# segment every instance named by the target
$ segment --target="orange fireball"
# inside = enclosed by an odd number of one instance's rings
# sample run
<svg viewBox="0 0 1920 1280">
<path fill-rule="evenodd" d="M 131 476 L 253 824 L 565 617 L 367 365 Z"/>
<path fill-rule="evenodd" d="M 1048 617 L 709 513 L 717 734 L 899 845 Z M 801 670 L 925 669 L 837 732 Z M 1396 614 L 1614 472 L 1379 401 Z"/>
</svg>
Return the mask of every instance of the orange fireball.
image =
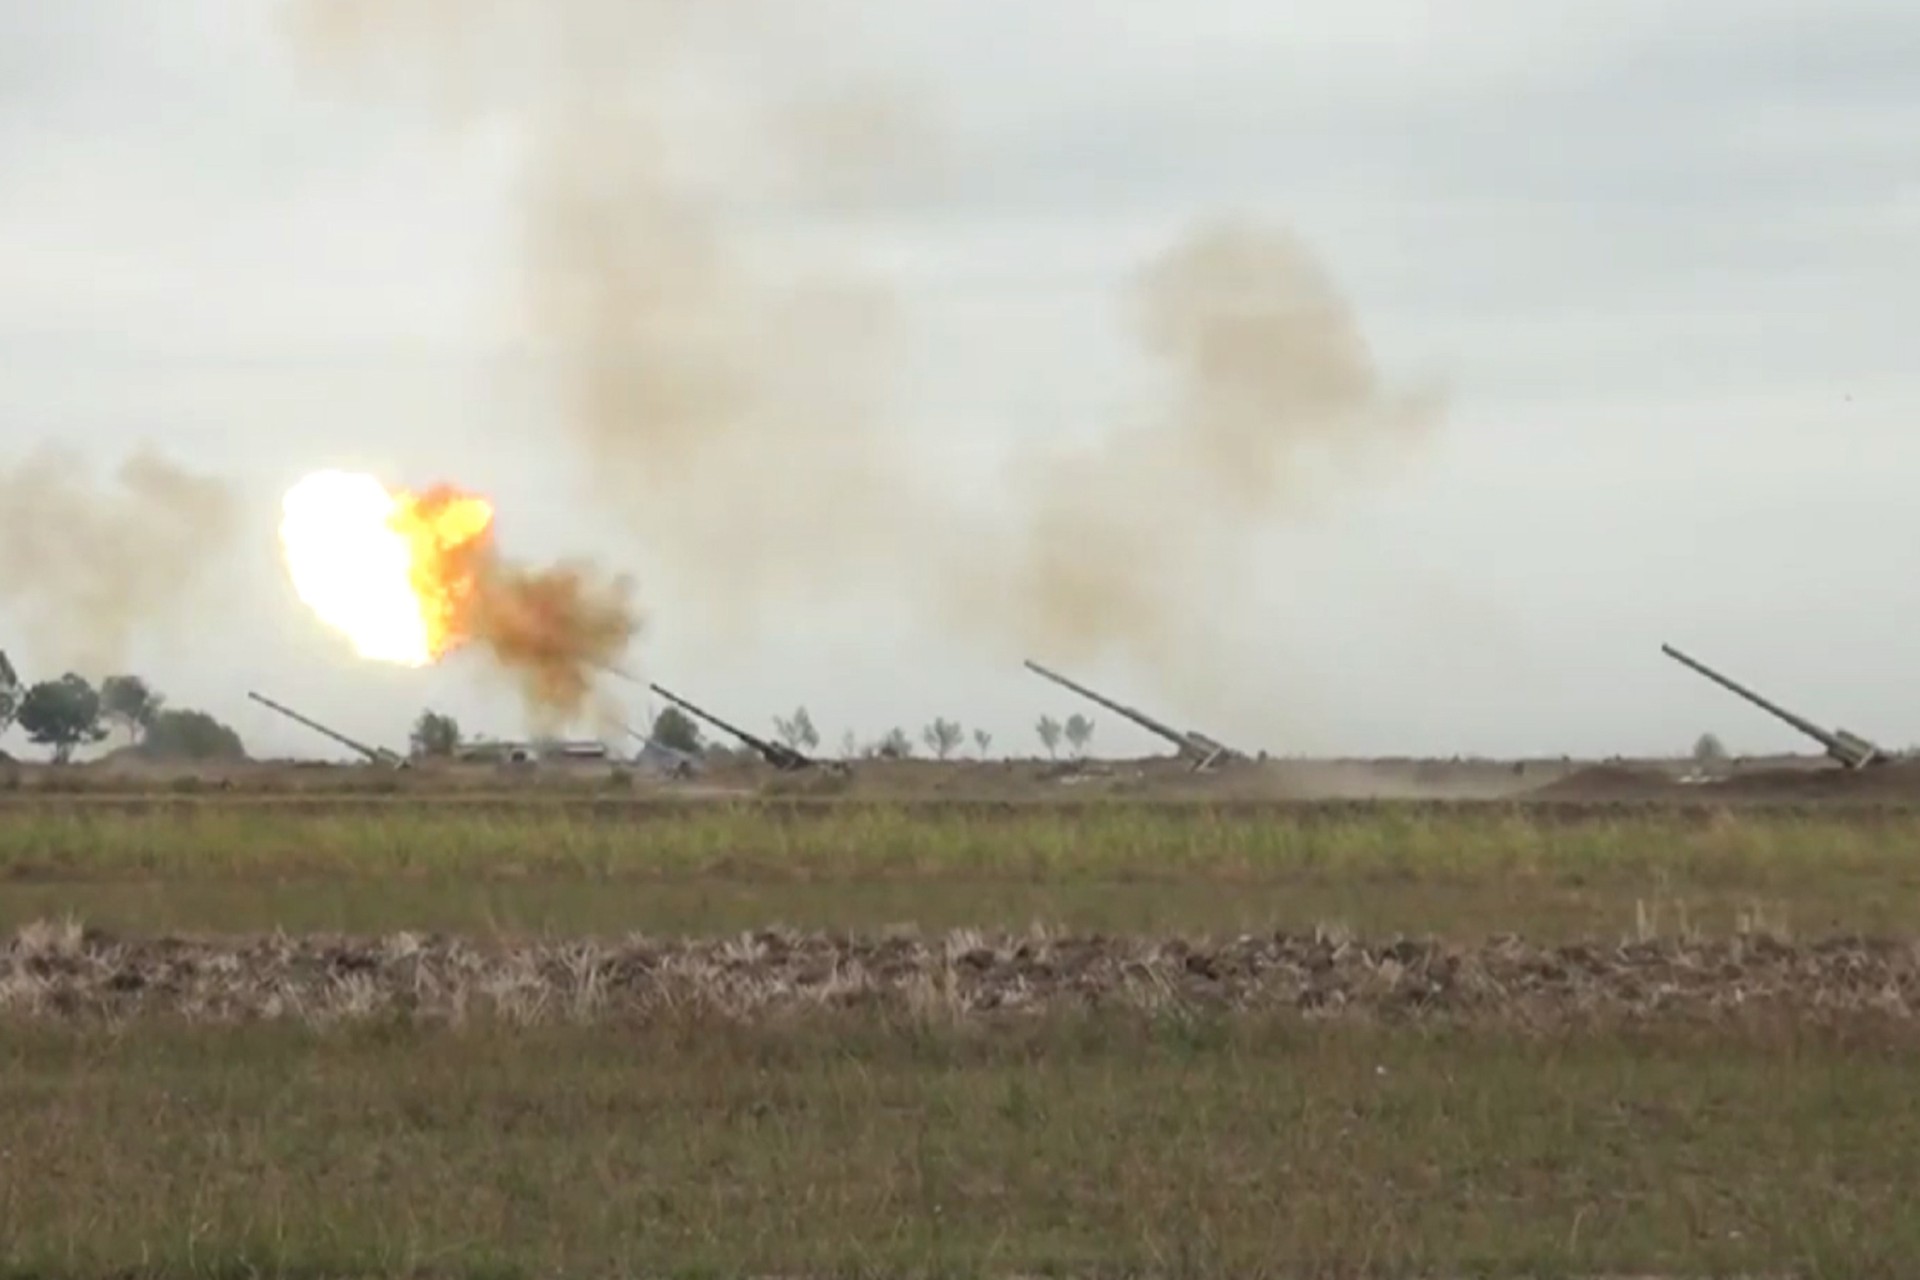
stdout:
<svg viewBox="0 0 1920 1280">
<path fill-rule="evenodd" d="M 389 489 L 372 476 L 330 471 L 301 479 L 284 498 L 281 534 L 286 563 L 297 594 L 324 623 L 345 635 L 361 657 L 419 667 L 470 643 L 516 677 L 528 706 L 549 718 L 570 719 L 585 713 L 596 674 L 619 671 L 614 665 L 640 627 L 626 577 L 606 579 L 578 562 L 532 569 L 504 560 L 493 543 L 493 507 L 485 499 L 443 484 L 420 493 Z"/>
<path fill-rule="evenodd" d="M 449 486 L 439 486 L 421 495 L 395 494 L 397 506 L 389 522 L 408 542 L 411 584 L 424 621 L 429 656 L 438 658 L 471 638 L 472 620 L 479 591 L 482 561 L 490 549 L 493 508 L 484 498 L 459 492 Z"/>
</svg>

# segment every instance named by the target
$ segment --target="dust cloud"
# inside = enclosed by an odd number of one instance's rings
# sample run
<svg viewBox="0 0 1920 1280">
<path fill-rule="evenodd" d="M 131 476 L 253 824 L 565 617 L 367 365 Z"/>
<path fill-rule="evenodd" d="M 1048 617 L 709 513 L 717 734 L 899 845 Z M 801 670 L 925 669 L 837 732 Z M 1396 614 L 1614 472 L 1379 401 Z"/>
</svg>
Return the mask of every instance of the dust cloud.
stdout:
<svg viewBox="0 0 1920 1280">
<path fill-rule="evenodd" d="M 1000 618 L 1024 645 L 1041 647 L 1061 660 L 1090 660 L 1116 650 L 1197 693 L 1205 683 L 1208 637 L 1248 568 L 1250 533 L 1280 518 L 1303 518 L 1342 487 L 1343 477 L 1406 458 L 1437 422 L 1441 403 L 1432 390 L 1392 391 L 1375 367 L 1354 315 L 1303 244 L 1283 231 L 1223 218 L 1198 228 L 1138 272 L 1128 296 L 1130 328 L 1141 350 L 1162 373 L 1160 400 L 1086 448 L 1016 459 L 1015 490 L 1026 521 L 990 557 L 953 576 L 973 597 L 962 616 L 980 618 L 998 599 Z"/>
<path fill-rule="evenodd" d="M 922 101 L 854 79 L 839 57 L 849 5 L 836 20 L 741 0 L 506 0 L 488 7 L 417 0 L 299 0 L 308 46 L 368 68 L 385 56 L 448 89 L 469 120 L 508 121 L 521 147 L 523 319 L 551 369 L 567 442 L 599 498 L 623 514 L 661 568 L 722 622 L 713 632 L 763 634 L 775 605 L 840 598 L 907 602 L 924 621 L 990 646 L 1061 661 L 1125 657 L 1167 686 L 1197 693 L 1207 682 L 1208 644 L 1237 593 L 1255 535 L 1280 520 L 1305 516 L 1380 462 L 1397 463 L 1439 418 L 1438 397 L 1390 389 L 1374 364 L 1356 319 L 1306 248 L 1283 231 L 1227 219 L 1205 220 L 1141 269 L 1121 304 L 1140 356 L 1162 376 L 1154 397 L 1092 444 L 1064 451 L 1031 446 L 1009 461 L 1010 487 L 997 504 L 956 492 L 913 450 L 913 424 L 889 421 L 886 406 L 907 333 L 903 300 L 853 262 L 769 251 L 761 228 L 820 218 L 823 206 L 849 217 L 939 164 L 939 136 Z"/>
<path fill-rule="evenodd" d="M 897 548 L 878 535 L 905 522 L 919 480 L 900 441 L 881 434 L 876 402 L 897 320 L 894 298 L 869 283 L 829 270 L 807 279 L 776 280 L 756 269 L 719 214 L 681 196 L 643 148 L 628 145 L 634 125 L 616 118 L 581 122 L 535 158 L 528 198 L 528 313 L 537 340 L 550 353 L 569 444 L 581 452 L 598 499 L 627 519 L 657 561 L 731 625 L 747 629 L 763 623 L 782 596 L 818 603 L 823 585 L 857 575 L 869 581 L 888 572 Z"/>
<path fill-rule="evenodd" d="M 69 450 L 45 445 L 0 474 L 0 606 L 24 631 L 24 640 L 39 662 L 96 678 L 125 666 L 132 638 L 140 630 L 184 623 L 209 602 L 204 592 L 219 558 L 229 550 L 238 531 L 238 500 L 224 480 L 184 470 L 155 452 L 140 450 L 122 461 L 110 483 L 104 484 Z"/>
<path fill-rule="evenodd" d="M 773 255 L 746 224 L 767 207 L 854 208 L 884 192 L 894 172 L 923 165 L 930 133 L 911 103 L 884 81 L 814 77 L 806 63 L 816 49 L 783 6 L 745 0 L 505 0 L 485 7 L 417 0 L 297 0 L 294 30 L 325 67 L 373 76 L 403 97 L 426 98 L 460 125 L 499 128 L 518 143 L 521 320 L 551 379 L 565 434 L 595 499 L 625 518 L 660 573 L 708 612 L 714 636 L 749 633 L 780 615 L 777 606 L 884 587 L 912 563 L 897 533 L 923 527 L 934 487 L 880 414 L 902 327 L 897 298 L 847 263 Z"/>
</svg>

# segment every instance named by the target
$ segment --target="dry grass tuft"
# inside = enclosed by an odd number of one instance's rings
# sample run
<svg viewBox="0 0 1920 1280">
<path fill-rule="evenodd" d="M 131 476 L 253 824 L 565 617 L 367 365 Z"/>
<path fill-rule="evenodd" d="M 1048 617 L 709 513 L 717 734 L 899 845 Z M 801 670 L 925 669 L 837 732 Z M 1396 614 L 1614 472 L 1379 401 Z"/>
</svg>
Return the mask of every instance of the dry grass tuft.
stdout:
<svg viewBox="0 0 1920 1280">
<path fill-rule="evenodd" d="M 1920 1005 L 1920 944 L 1845 936 L 1795 943 L 1765 931 L 1717 939 L 1677 936 L 1545 947 L 1506 936 L 1468 947 L 1429 939 L 1360 940 L 1335 929 L 1242 936 L 1226 940 L 960 931 L 928 935 L 901 928 L 865 937 L 766 930 L 723 938 L 586 940 L 510 945 L 422 935 L 119 939 L 65 923 L 22 927 L 0 952 L 0 1013 L 16 1017 L 110 1019 L 164 1015 L 211 1023 L 290 1018 L 321 1026 L 379 1018 L 454 1025 L 476 1016 L 522 1025 L 630 1020 L 689 1014 L 746 1020 L 817 1010 L 871 1011 L 937 1021 L 1115 1009 L 1151 1013 L 1203 1010 L 1363 1020 L 1460 1022 L 1531 1026 L 1614 1025 L 1666 1020 L 1707 1021 L 1780 1014 L 1819 1020 L 1860 1014 L 1906 1022 Z"/>
</svg>

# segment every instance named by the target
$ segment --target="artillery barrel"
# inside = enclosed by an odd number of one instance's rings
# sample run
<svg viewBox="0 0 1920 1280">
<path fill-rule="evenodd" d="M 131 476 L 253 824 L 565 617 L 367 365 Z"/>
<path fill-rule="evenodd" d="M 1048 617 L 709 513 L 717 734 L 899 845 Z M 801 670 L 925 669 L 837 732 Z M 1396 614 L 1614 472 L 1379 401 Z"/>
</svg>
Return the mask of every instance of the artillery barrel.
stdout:
<svg viewBox="0 0 1920 1280">
<path fill-rule="evenodd" d="M 810 767 L 816 762 L 796 750 L 760 738 L 725 721 L 655 683 L 648 686 L 651 690 L 693 715 L 731 735 L 748 746 L 777 768 L 785 770 L 793 770 Z"/>
<path fill-rule="evenodd" d="M 1209 758 L 1221 755 L 1233 756 L 1231 751 L 1208 739 L 1204 744 L 1196 739 L 1196 735 L 1181 732 L 1135 709 L 1107 698 L 1082 685 L 1031 660 L 1024 663 L 1032 671 L 1130 720 L 1150 732 L 1174 744 L 1181 754 Z"/>
<path fill-rule="evenodd" d="M 345 746 L 376 763 L 387 763 L 400 759 L 395 753 L 359 742 L 256 692 L 249 691 L 248 697 L 289 718 Z"/>
<path fill-rule="evenodd" d="M 1872 763 L 1884 757 L 1880 749 L 1855 735 L 1831 732 L 1788 710 L 1672 646 L 1662 643 L 1663 653 L 1760 708 L 1822 745 L 1831 757 L 1851 767 Z"/>
</svg>

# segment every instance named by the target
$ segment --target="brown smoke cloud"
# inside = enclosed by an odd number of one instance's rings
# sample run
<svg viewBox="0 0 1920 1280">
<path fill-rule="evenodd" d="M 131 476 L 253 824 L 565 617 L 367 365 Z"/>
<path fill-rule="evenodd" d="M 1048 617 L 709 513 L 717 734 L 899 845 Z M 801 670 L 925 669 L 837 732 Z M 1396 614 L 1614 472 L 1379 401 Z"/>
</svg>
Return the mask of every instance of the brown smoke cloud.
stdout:
<svg viewBox="0 0 1920 1280">
<path fill-rule="evenodd" d="M 507 558 L 498 546 L 490 505 L 452 486 L 440 484 L 419 494 L 404 495 L 400 524 L 413 548 L 413 588 L 428 614 L 436 653 L 466 647 L 480 650 L 515 684 L 530 721 L 538 731 L 556 731 L 591 715 L 602 719 L 598 683 L 603 675 L 616 670 L 642 625 L 630 577 L 608 574 L 578 559 L 535 568 Z"/>
<path fill-rule="evenodd" d="M 836 586 L 877 583 L 900 571 L 902 543 L 880 531 L 924 526 L 926 483 L 876 413 L 899 337 L 897 302 L 884 287 L 836 263 L 768 265 L 738 226 L 744 206 L 766 198 L 842 204 L 875 193 L 895 164 L 926 155 L 923 127 L 897 93 L 875 80 L 822 85 L 780 70 L 801 47 L 784 38 L 779 7 L 741 0 L 517 0 L 481 7 L 416 0 L 302 0 L 296 28 L 330 66 L 369 71 L 395 67 L 403 90 L 423 92 L 465 121 L 508 120 L 521 144 L 522 284 L 528 335 L 547 359 L 567 435 L 595 497 L 627 520 L 661 570 L 708 610 L 715 634 L 749 631 L 793 598 L 816 604 Z M 695 74 L 718 64 L 754 68 L 753 91 L 734 95 L 723 77 Z"/>
<path fill-rule="evenodd" d="M 72 451 L 47 445 L 0 473 L 0 608 L 21 627 L 37 661 L 96 677 L 123 667 L 136 630 L 184 621 L 220 556 L 230 549 L 239 524 L 237 498 L 224 481 L 183 469 L 155 452 L 141 450 L 121 462 L 110 483 L 102 484 Z"/>
<path fill-rule="evenodd" d="M 556 731 L 589 715 L 604 718 L 598 696 L 600 678 L 620 663 L 641 627 L 628 578 L 606 578 L 584 564 L 565 563 L 532 570 L 494 557 L 484 564 L 470 622 L 474 637 L 515 681 L 535 729 Z"/>
<path fill-rule="evenodd" d="M 1208 636 L 1248 567 L 1250 532 L 1279 517 L 1301 517 L 1340 486 L 1337 473 L 1400 460 L 1426 436 L 1441 407 L 1434 392 L 1392 392 L 1375 367 L 1354 315 L 1304 245 L 1283 231 L 1222 219 L 1198 229 L 1144 268 L 1131 284 L 1133 337 L 1163 373 L 1163 397 L 1139 419 L 1078 450 L 1016 459 L 1015 493 L 1025 520 L 989 554 L 964 567 L 965 617 L 980 618 L 1063 660 L 1091 659 L 1114 650 L 1167 674 L 1184 662 L 1205 664 Z"/>
<path fill-rule="evenodd" d="M 924 171 L 938 140 L 911 97 L 853 82 L 834 65 L 832 31 L 799 38 L 749 0 L 512 0 L 486 7 L 413 0 L 303 0 L 306 30 L 353 34 L 328 52 L 387 53 L 457 89 L 469 109 L 513 121 L 523 145 L 524 285 L 529 332 L 549 356 L 568 437 L 602 498 L 623 512 L 667 573 L 684 579 L 727 627 L 748 628 L 794 598 L 818 607 L 828 595 L 910 600 L 929 621 L 989 643 L 1069 661 L 1116 653 L 1187 685 L 1246 565 L 1250 536 L 1280 518 L 1301 515 L 1378 460 L 1400 458 L 1438 418 L 1436 397 L 1392 391 L 1375 368 L 1354 316 L 1305 248 L 1286 233 L 1223 219 L 1200 227 L 1143 268 L 1126 301 L 1133 338 L 1163 378 L 1161 398 L 1093 444 L 1067 451 L 1031 450 L 1011 462 L 1012 514 L 958 493 L 927 469 L 883 407 L 903 334 L 899 299 L 845 262 L 768 256 L 742 211 L 789 205 L 853 207 Z M 800 81 L 775 88 L 739 69 L 771 66 Z"/>
</svg>

